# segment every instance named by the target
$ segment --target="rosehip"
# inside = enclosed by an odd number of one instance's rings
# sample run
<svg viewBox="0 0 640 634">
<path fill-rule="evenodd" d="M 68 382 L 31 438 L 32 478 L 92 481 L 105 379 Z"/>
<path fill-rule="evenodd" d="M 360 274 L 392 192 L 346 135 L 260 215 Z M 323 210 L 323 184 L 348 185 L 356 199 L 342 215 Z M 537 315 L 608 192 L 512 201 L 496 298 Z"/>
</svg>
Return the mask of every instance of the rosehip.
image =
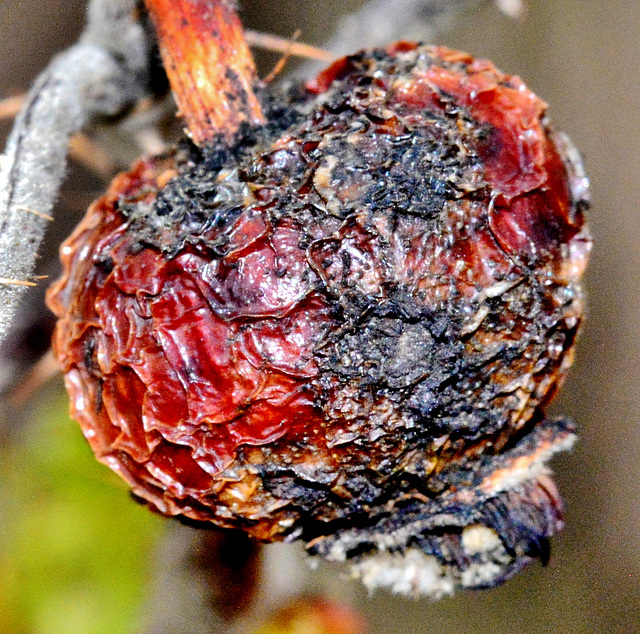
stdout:
<svg viewBox="0 0 640 634">
<path fill-rule="evenodd" d="M 233 149 L 220 142 L 199 150 L 187 141 L 168 155 L 145 159 L 117 178 L 62 247 L 64 274 L 49 293 L 49 304 L 59 318 L 54 343 L 72 401 L 72 411 L 98 458 L 116 471 L 157 511 L 241 529 L 262 540 L 302 537 L 310 552 L 332 560 L 348 560 L 369 587 L 386 586 L 403 593 L 441 595 L 459 586 L 480 587 L 497 583 L 546 550 L 547 539 L 562 526 L 561 504 L 545 469 L 547 458 L 573 441 L 571 424 L 544 419 L 543 411 L 566 373 L 582 314 L 581 276 L 591 244 L 583 220 L 587 182 L 565 137 L 552 131 L 544 104 L 516 78 L 499 73 L 491 63 L 452 50 L 401 43 L 339 60 L 306 86 L 263 97 L 268 126 L 248 131 Z"/>
</svg>

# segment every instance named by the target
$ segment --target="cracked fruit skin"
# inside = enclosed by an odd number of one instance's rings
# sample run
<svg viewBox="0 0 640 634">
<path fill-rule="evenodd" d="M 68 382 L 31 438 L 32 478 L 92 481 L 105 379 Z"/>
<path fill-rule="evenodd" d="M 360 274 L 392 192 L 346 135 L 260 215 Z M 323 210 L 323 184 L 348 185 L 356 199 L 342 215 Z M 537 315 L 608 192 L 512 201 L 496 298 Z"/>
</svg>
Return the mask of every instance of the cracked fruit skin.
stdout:
<svg viewBox="0 0 640 634">
<path fill-rule="evenodd" d="M 492 64 L 455 51 L 403 43 L 341 59 L 308 84 L 278 95 L 263 94 L 268 125 L 243 137 L 233 149 L 218 143 L 199 151 L 186 141 L 167 155 L 143 159 L 115 180 L 62 247 L 63 275 L 50 291 L 47 301 L 59 319 L 53 344 L 71 396 L 71 409 L 97 457 L 121 475 L 137 495 L 158 512 L 245 530 L 262 540 L 302 537 L 311 553 L 351 563 L 369 587 L 386 586 L 402 593 L 440 595 L 454 588 L 494 585 L 543 552 L 547 538 L 562 527 L 562 505 L 544 467 L 549 457 L 573 442 L 570 423 L 544 420 L 544 410 L 567 372 L 583 309 L 579 283 L 591 245 L 583 218 L 587 183 L 567 138 L 552 131 L 543 103 L 516 78 L 499 73 Z M 415 558 L 426 572 L 407 580 L 407 567 Z"/>
</svg>

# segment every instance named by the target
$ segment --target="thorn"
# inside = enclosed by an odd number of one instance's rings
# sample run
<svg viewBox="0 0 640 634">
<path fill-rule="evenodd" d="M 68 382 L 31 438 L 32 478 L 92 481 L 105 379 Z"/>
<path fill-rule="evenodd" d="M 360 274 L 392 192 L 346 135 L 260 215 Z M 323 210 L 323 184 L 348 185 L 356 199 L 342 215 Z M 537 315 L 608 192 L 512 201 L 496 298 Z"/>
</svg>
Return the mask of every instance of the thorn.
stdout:
<svg viewBox="0 0 640 634">
<path fill-rule="evenodd" d="M 34 287 L 38 285 L 32 281 L 16 280 L 16 279 L 0 277 L 0 285 L 8 285 L 23 286 Z"/>
<path fill-rule="evenodd" d="M 13 405 L 18 407 L 24 404 L 33 394 L 53 377 L 59 373 L 60 369 L 53 354 L 50 349 L 31 369 L 27 374 L 11 391 L 8 395 L 8 401 Z"/>
<path fill-rule="evenodd" d="M 72 136 L 69 143 L 69 152 L 71 157 L 104 178 L 111 178 L 117 170 L 117 168 L 114 162 L 107 152 L 106 152 L 91 139 L 87 135 L 79 133 Z"/>
<path fill-rule="evenodd" d="M 16 206 L 17 210 L 26 212 L 49 221 L 53 221 L 55 219 L 49 215 L 32 209 L 25 206 Z"/>
<path fill-rule="evenodd" d="M 291 56 L 291 49 L 296 40 L 298 39 L 301 34 L 301 30 L 296 30 L 290 39 L 287 48 L 270 73 L 263 79 L 263 83 L 268 84 L 280 74 Z"/>
<path fill-rule="evenodd" d="M 26 94 L 22 94 L 6 98 L 0 100 L 0 119 L 14 118 L 20 111 L 26 100 Z"/>
<path fill-rule="evenodd" d="M 285 38 L 252 30 L 246 30 L 245 35 L 246 39 L 250 46 L 276 52 L 287 53 L 287 51 L 290 55 L 323 61 L 333 61 L 336 57 L 331 53 L 318 47 L 298 42 Z"/>
</svg>

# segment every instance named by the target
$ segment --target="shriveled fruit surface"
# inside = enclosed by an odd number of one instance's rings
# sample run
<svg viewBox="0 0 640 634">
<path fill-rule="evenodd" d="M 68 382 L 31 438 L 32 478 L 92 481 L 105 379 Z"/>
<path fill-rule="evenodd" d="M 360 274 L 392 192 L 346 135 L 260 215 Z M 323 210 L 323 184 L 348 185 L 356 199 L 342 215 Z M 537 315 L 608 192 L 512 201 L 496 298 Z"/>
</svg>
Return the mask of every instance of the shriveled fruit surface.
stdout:
<svg viewBox="0 0 640 634">
<path fill-rule="evenodd" d="M 515 77 L 503 75 L 488 62 L 452 50 L 403 43 L 339 60 L 306 86 L 262 96 L 268 125 L 246 130 L 231 149 L 221 141 L 198 150 L 186 140 L 172 154 L 144 159 L 115 179 L 107 195 L 95 203 L 62 250 L 64 274 L 49 293 L 49 304 L 59 318 L 54 344 L 72 399 L 72 409 L 96 455 L 129 482 L 135 493 L 158 511 L 245 530 L 263 540 L 301 537 L 311 552 L 335 560 L 347 559 L 369 587 L 386 586 L 407 594 L 443 595 L 457 586 L 478 587 L 497 584 L 535 556 L 545 556 L 547 539 L 562 526 L 562 506 L 544 466 L 550 455 L 571 445 L 574 435 L 568 422 L 544 420 L 543 411 L 566 373 L 583 309 L 579 281 L 591 246 L 581 213 L 586 205 L 586 181 L 568 140 L 551 129 L 544 104 Z"/>
</svg>

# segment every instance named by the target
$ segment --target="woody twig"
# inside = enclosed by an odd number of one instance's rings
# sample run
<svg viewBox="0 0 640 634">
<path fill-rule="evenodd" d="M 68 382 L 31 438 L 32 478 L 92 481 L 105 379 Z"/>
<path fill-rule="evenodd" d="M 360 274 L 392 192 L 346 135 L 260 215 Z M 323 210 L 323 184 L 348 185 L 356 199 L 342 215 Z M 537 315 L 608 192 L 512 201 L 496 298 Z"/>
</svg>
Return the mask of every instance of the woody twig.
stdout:
<svg viewBox="0 0 640 634">
<path fill-rule="evenodd" d="M 145 0 L 156 29 L 160 50 L 173 93 L 190 135 L 196 144 L 201 145 L 222 134 L 230 142 L 242 123 L 257 125 L 264 123 L 261 107 L 253 89 L 257 80 L 253 61 L 234 4 L 228 0 Z"/>
<path fill-rule="evenodd" d="M 37 80 L 28 95 L 16 120 L 4 154 L 0 156 L 0 276 L 4 281 L 0 286 L 0 342 L 6 336 L 13 316 L 25 290 L 33 284 L 31 278 L 39 246 L 50 218 L 65 169 L 69 140 L 72 134 L 97 116 L 117 114 L 146 94 L 148 71 L 148 43 L 143 29 L 136 17 L 134 0 L 93 0 L 90 5 L 88 25 L 80 41 L 55 59 Z"/>
</svg>

